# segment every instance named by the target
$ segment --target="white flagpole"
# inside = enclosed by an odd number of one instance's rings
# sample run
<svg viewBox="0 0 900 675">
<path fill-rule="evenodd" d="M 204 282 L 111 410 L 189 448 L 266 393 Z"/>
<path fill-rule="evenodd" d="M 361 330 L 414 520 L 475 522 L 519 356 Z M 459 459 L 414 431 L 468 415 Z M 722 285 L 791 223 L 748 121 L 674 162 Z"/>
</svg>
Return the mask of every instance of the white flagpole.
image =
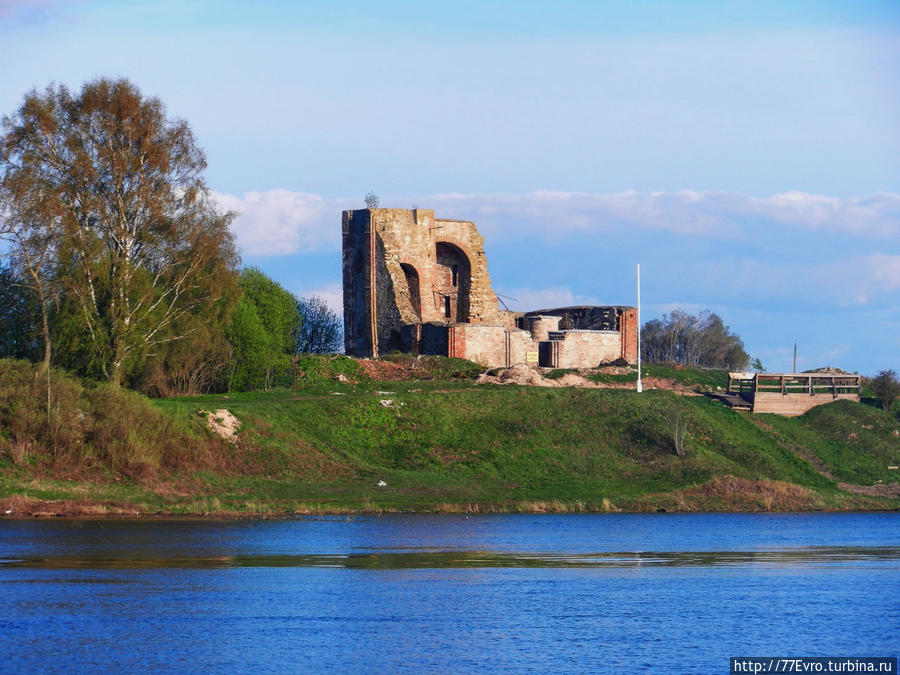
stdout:
<svg viewBox="0 0 900 675">
<path fill-rule="evenodd" d="M 642 392 L 641 365 L 641 328 L 640 307 L 641 303 L 640 294 L 640 265 L 638 262 L 637 267 L 637 314 L 636 318 L 637 328 L 637 379 L 636 392 Z"/>
</svg>

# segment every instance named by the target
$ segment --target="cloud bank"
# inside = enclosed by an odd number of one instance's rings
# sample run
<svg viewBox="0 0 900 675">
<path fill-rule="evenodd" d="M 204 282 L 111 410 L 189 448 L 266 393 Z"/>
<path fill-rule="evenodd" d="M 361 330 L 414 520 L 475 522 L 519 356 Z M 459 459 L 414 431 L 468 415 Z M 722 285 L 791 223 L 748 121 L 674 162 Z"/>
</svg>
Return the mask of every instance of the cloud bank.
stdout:
<svg viewBox="0 0 900 675">
<path fill-rule="evenodd" d="M 900 238 L 900 195 L 883 191 L 870 196 L 842 198 L 798 192 L 788 192 L 760 198 L 737 193 L 689 191 L 640 193 L 635 191 L 610 194 L 540 191 L 522 195 L 487 195 L 443 194 L 382 200 L 383 205 L 409 208 L 414 204 L 435 209 L 437 216 L 474 219 L 484 235 L 494 240 L 525 236 L 555 240 L 579 234 L 607 234 L 635 232 L 664 232 L 679 236 L 738 242 L 754 240 L 762 232 L 777 229 L 792 230 L 800 235 L 843 236 L 877 242 L 897 249 Z M 335 250 L 340 248 L 340 213 L 343 209 L 363 207 L 359 199 L 328 199 L 312 194 L 282 190 L 250 192 L 240 196 L 218 193 L 214 195 L 221 207 L 238 212 L 233 228 L 243 252 L 256 256 L 271 256 Z"/>
</svg>

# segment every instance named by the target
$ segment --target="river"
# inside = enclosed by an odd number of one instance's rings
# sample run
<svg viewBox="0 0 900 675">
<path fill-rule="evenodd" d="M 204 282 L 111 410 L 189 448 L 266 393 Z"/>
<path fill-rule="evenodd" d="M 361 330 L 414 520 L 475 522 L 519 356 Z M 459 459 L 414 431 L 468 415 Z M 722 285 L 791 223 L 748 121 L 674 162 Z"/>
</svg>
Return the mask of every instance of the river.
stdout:
<svg viewBox="0 0 900 675">
<path fill-rule="evenodd" d="M 4 672 L 423 672 L 447 673 L 514 672 L 596 672 L 727 673 L 731 656 L 897 656 L 900 637 L 900 513 L 858 514 L 625 514 L 440 516 L 399 515 L 257 520 L 0 520 L 0 668 Z"/>
</svg>

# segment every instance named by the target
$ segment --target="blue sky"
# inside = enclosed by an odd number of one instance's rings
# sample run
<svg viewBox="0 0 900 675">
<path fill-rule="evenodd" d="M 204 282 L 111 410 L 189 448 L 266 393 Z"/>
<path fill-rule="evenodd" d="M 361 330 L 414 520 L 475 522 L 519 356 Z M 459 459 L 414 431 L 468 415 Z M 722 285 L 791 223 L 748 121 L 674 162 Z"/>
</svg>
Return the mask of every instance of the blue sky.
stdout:
<svg viewBox="0 0 900 675">
<path fill-rule="evenodd" d="M 678 307 L 717 311 L 770 370 L 789 370 L 795 341 L 803 368 L 832 365 L 868 373 L 900 366 L 900 6 L 895 0 L 755 2 L 474 2 L 303 2 L 0 0 L 0 112 L 12 113 L 27 90 L 60 81 L 74 88 L 95 76 L 127 77 L 191 123 L 209 158 L 208 181 L 224 206 L 241 212 L 234 227 L 244 257 L 297 293 L 318 292 L 340 303 L 340 210 L 361 207 L 363 194 L 374 190 L 384 206 L 434 208 L 439 217 L 474 219 L 484 235 L 493 285 L 512 308 L 525 309 L 572 303 L 633 304 L 635 263 L 642 263 L 644 319 Z"/>
</svg>

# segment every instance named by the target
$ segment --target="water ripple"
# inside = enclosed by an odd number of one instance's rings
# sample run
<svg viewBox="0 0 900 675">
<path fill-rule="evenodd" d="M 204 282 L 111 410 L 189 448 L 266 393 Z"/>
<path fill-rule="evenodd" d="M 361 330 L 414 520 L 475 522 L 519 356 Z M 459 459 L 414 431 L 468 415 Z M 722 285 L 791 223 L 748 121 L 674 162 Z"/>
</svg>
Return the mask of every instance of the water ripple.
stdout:
<svg viewBox="0 0 900 675">
<path fill-rule="evenodd" d="M 252 567 L 274 568 L 297 567 L 401 570 L 406 569 L 476 568 L 609 568 L 672 567 L 676 568 L 761 565 L 782 566 L 868 564 L 900 561 L 900 547 L 805 547 L 771 550 L 745 551 L 646 551 L 585 553 L 436 550 L 424 551 L 394 550 L 351 553 L 273 554 L 166 557 L 30 556 L 18 558 L 0 558 L 0 568 L 65 569 L 120 569 L 187 568 L 206 569 Z"/>
</svg>

